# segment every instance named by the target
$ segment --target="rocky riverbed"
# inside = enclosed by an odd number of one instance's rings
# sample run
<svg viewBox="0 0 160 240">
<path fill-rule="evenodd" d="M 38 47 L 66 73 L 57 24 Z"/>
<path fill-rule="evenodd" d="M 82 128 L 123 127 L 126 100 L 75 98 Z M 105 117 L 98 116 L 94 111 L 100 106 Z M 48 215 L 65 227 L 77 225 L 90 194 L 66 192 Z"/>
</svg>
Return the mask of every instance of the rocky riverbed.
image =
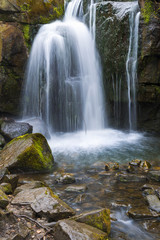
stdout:
<svg viewBox="0 0 160 240">
<path fill-rule="evenodd" d="M 160 167 L 151 162 L 143 160 L 135 159 L 127 163 L 123 164 L 97 160 L 94 164 L 82 168 L 77 171 L 73 165 L 65 163 L 57 165 L 54 161 L 52 156 L 48 159 L 45 154 L 51 154 L 50 149 L 47 142 L 41 134 L 36 134 L 28 133 L 27 135 L 17 136 L 11 140 L 7 138 L 4 129 L 1 133 L 4 139 L 0 156 L 0 233 L 1 239 L 53 239 L 57 240 L 82 239 L 160 239 L 160 233 Z M 14 123 L 14 127 L 7 131 L 11 132 L 16 130 L 16 126 L 20 127 L 22 123 L 16 123 L 9 120 L 9 124 Z M 34 164 L 28 167 L 26 158 L 34 160 Z M 4 127 L 5 118 L 0 124 Z M 8 143 L 4 147 L 4 141 Z M 24 134 L 19 131 L 19 135 Z M 27 158 L 24 156 L 27 152 Z M 43 140 L 39 142 L 39 138 Z M 12 151 L 8 150 L 12 147 Z M 38 136 L 38 142 L 36 137 Z"/>
</svg>

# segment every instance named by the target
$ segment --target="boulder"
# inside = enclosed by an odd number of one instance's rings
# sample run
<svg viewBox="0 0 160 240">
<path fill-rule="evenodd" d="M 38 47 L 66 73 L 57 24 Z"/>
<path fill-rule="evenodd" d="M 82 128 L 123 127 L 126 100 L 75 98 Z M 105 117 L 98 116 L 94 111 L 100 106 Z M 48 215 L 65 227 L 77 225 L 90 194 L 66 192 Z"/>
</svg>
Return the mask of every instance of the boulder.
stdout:
<svg viewBox="0 0 160 240">
<path fill-rule="evenodd" d="M 54 161 L 50 148 L 44 136 L 40 134 L 36 133 L 38 134 L 27 134 L 23 136 L 18 137 L 9 142 L 4 148 L 1 152 L 0 157 L 0 169 L 6 168 L 6 167 L 12 172 L 19 171 L 25 171 L 23 172 L 30 171 L 45 172 L 50 171 L 52 170 Z"/>
<path fill-rule="evenodd" d="M 32 126 L 30 124 L 22 122 L 15 122 L 15 121 L 11 119 L 6 119 L 8 120 L 2 120 L 1 128 L 1 132 L 7 139 L 12 140 L 12 139 L 22 135 L 24 135 L 28 133 L 32 133 Z"/>
<path fill-rule="evenodd" d="M 13 205 L 29 205 L 35 213 L 39 216 L 47 218 L 49 220 L 57 221 L 58 220 L 72 216 L 75 214 L 73 209 L 72 209 L 48 188 L 46 187 L 39 187 L 41 188 L 29 189 L 24 189 L 24 191 L 19 192 L 14 198 L 11 203 Z"/>
<path fill-rule="evenodd" d="M 5 209 L 9 203 L 9 201 L 7 196 L 1 189 L 0 191 L 0 208 L 4 208 Z"/>
<path fill-rule="evenodd" d="M 78 239 L 94 240 L 107 239 L 107 234 L 102 231 L 86 224 L 77 222 L 72 220 L 62 220 L 57 223 L 55 227 L 54 236 L 55 240 L 80 240 Z"/>
<path fill-rule="evenodd" d="M 110 218 L 110 210 L 108 209 L 100 209 L 96 210 L 80 214 L 80 215 L 73 217 L 72 216 L 72 220 L 76 220 L 75 221 L 87 224 L 91 226 L 99 229 L 100 230 L 106 232 L 109 236 L 110 232 L 111 225 Z"/>
</svg>

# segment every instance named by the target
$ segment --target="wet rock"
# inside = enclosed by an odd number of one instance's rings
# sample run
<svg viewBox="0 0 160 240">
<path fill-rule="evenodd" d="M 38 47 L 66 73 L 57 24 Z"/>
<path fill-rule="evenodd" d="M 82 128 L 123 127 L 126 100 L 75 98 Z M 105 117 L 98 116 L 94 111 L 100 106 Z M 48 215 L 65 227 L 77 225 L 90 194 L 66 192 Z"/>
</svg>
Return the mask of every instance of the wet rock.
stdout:
<svg viewBox="0 0 160 240">
<path fill-rule="evenodd" d="M 9 203 L 9 201 L 7 196 L 1 189 L 0 191 L 0 208 L 4 208 L 5 209 Z"/>
<path fill-rule="evenodd" d="M 133 182 L 146 181 L 146 177 L 142 175 L 130 174 L 119 173 L 117 174 L 116 175 L 116 179 L 121 182 Z"/>
<path fill-rule="evenodd" d="M 87 186 L 85 185 L 71 185 L 73 186 L 69 186 L 64 190 L 67 192 L 85 192 L 87 190 Z"/>
<path fill-rule="evenodd" d="M 81 203 L 85 201 L 87 197 L 86 194 L 80 194 L 75 198 L 74 202 L 77 203 Z"/>
<path fill-rule="evenodd" d="M 154 195 L 155 193 L 154 189 L 146 189 L 143 191 L 143 195 L 146 195 L 144 196 L 149 195 Z"/>
<path fill-rule="evenodd" d="M 149 177 L 154 180 L 156 181 L 160 181 L 160 171 L 150 171 L 149 173 Z"/>
<path fill-rule="evenodd" d="M 111 176 L 113 174 L 110 172 L 102 171 L 98 173 L 98 175 L 103 177 L 104 176 Z"/>
<path fill-rule="evenodd" d="M 9 174 L 11 175 L 5 175 L 3 179 L 3 182 L 11 184 L 13 192 L 17 186 L 19 178 L 18 175 L 14 174 Z"/>
<path fill-rule="evenodd" d="M 12 192 L 12 187 L 10 183 L 4 183 L 0 184 L 0 189 L 6 194 L 11 194 Z"/>
<path fill-rule="evenodd" d="M 142 161 L 138 159 L 134 159 L 136 160 L 131 160 L 133 161 L 129 162 L 129 165 L 134 166 L 140 166 L 141 162 Z"/>
<path fill-rule="evenodd" d="M 11 203 L 13 205 L 22 205 L 26 204 L 30 206 L 35 213 L 40 216 L 47 218 L 47 219 L 56 221 L 60 219 L 67 218 L 74 215 L 74 211 L 56 195 L 48 188 L 46 187 L 40 187 L 42 188 L 28 189 L 27 189 L 18 193 L 14 198 Z"/>
<path fill-rule="evenodd" d="M 56 181 L 56 183 L 69 184 L 75 183 L 76 180 L 75 179 L 74 175 L 70 173 L 60 173 L 56 175 L 55 183 Z"/>
<path fill-rule="evenodd" d="M 130 165 L 128 166 L 126 171 L 130 173 L 134 173 L 135 171 L 135 170 L 134 166 Z"/>
<path fill-rule="evenodd" d="M 54 234 L 55 240 L 76 240 L 81 239 L 94 240 L 98 240 L 107 238 L 107 237 L 106 233 L 105 233 L 100 230 L 86 224 L 77 222 L 72 220 L 62 220 L 57 223 L 55 227 L 55 236 Z"/>
<path fill-rule="evenodd" d="M 32 133 L 32 126 L 27 123 L 21 122 L 15 122 L 14 120 L 8 119 L 9 120 L 4 120 L 1 125 L 1 132 L 7 139 L 12 140 L 12 139 L 28 133 Z"/>
<path fill-rule="evenodd" d="M 110 210 L 108 209 L 100 209 L 89 212 L 83 213 L 79 215 L 72 218 L 74 220 L 78 222 L 84 223 L 96 228 L 101 229 L 99 230 L 106 232 L 109 236 L 111 226 L 110 217 Z"/>
<path fill-rule="evenodd" d="M 114 163 L 110 162 L 105 165 L 105 169 L 106 171 L 113 170 L 119 170 L 119 163 Z"/>
<path fill-rule="evenodd" d="M 147 171 L 151 168 L 151 164 L 147 161 L 142 161 L 140 164 L 140 168 L 145 171 Z"/>
<path fill-rule="evenodd" d="M 0 133 L 0 147 L 4 147 L 5 143 L 6 143 L 4 138 Z"/>
<path fill-rule="evenodd" d="M 146 198 L 148 202 L 150 209 L 151 209 L 157 212 L 160 212 L 160 202 L 159 198 L 155 195 L 147 195 Z"/>
<path fill-rule="evenodd" d="M 153 190 L 155 186 L 150 184 L 144 184 L 141 188 L 142 191 L 148 189 L 152 189 Z"/>
<path fill-rule="evenodd" d="M 27 134 L 23 136 L 18 137 L 14 139 L 5 146 L 0 155 L 0 162 L 1 164 L 0 169 L 5 168 L 7 167 L 11 172 L 22 171 L 26 172 L 29 171 L 35 171 L 40 172 L 51 171 L 53 167 L 54 160 L 52 155 L 51 150 L 44 136 L 40 134 L 36 133 L 38 134 Z"/>
<path fill-rule="evenodd" d="M 142 206 L 140 207 L 136 207 L 138 208 L 134 207 L 129 209 L 127 213 L 129 217 L 132 217 L 134 219 L 143 219 L 154 218 L 154 217 L 156 218 L 160 215 L 156 214 L 158 213 L 152 212 L 146 207 L 148 206 Z"/>
</svg>

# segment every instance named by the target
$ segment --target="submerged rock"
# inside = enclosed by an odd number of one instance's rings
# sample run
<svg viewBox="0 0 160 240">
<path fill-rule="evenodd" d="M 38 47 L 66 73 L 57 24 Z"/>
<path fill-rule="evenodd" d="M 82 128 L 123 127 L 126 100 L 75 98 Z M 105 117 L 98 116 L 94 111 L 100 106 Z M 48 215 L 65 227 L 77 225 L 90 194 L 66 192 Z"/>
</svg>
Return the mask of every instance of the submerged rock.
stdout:
<svg viewBox="0 0 160 240">
<path fill-rule="evenodd" d="M 71 185 L 73 186 L 69 186 L 64 190 L 67 192 L 85 192 L 87 190 L 87 186 L 85 185 Z"/>
<path fill-rule="evenodd" d="M 136 160 L 131 160 L 133 161 L 129 162 L 129 165 L 134 166 L 140 166 L 141 162 L 142 161 L 138 159 L 134 159 Z"/>
<path fill-rule="evenodd" d="M 11 172 L 14 171 L 18 171 L 18 170 L 26 172 L 27 171 L 35 171 L 40 172 L 51 171 L 53 167 L 54 160 L 49 146 L 44 136 L 40 134 L 36 133 L 38 134 L 27 134 L 23 136 L 15 138 L 5 146 L 0 155 L 0 169 L 6 168 L 7 167 Z"/>
<path fill-rule="evenodd" d="M 99 209 L 89 212 L 83 213 L 79 215 L 72 218 L 74 220 L 78 222 L 84 223 L 96 228 L 100 229 L 102 231 L 107 232 L 108 236 L 109 235 L 111 226 L 110 217 L 110 210 L 108 209 Z"/>
<path fill-rule="evenodd" d="M 75 179 L 74 175 L 70 173 L 58 173 L 57 175 L 56 173 L 56 177 L 55 181 L 56 183 L 69 184 L 75 183 L 76 180 Z"/>
<path fill-rule="evenodd" d="M 57 223 L 55 227 L 54 236 L 55 240 L 80 240 L 78 239 L 94 240 L 107 239 L 107 234 L 102 231 L 86 224 L 77 222 L 72 220 L 62 220 Z"/>
<path fill-rule="evenodd" d="M 28 133 L 32 133 L 32 126 L 30 124 L 22 122 L 15 122 L 14 120 L 10 119 L 6 120 L 2 120 L 1 128 L 1 132 L 7 139 L 11 140 L 22 135 L 24 135 Z"/>
<path fill-rule="evenodd" d="M 105 165 L 105 169 L 106 171 L 113 170 L 119 170 L 119 163 L 114 163 L 110 162 Z"/>
<path fill-rule="evenodd" d="M 75 214 L 73 209 L 71 208 L 49 189 L 50 188 L 44 187 L 39 187 L 41 188 L 29 189 L 25 189 L 25 190 L 18 193 L 14 198 L 11 203 L 13 205 L 29 205 L 34 212 L 39 216 L 47 218 L 47 219 L 55 221 L 72 216 Z"/>
</svg>

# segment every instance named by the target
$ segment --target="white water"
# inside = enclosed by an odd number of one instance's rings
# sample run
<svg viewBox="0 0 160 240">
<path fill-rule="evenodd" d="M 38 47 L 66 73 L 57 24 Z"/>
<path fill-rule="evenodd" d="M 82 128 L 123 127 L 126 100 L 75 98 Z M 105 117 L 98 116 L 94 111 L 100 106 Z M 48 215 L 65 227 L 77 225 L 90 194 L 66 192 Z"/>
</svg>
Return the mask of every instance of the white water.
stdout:
<svg viewBox="0 0 160 240">
<path fill-rule="evenodd" d="M 39 31 L 34 41 L 31 52 L 28 65 L 25 90 L 23 118 L 36 117 L 41 118 L 49 127 L 52 132 L 65 132 L 79 130 L 87 130 L 103 129 L 105 125 L 105 114 L 102 90 L 102 77 L 100 64 L 97 56 L 97 52 L 95 46 L 95 42 L 85 24 L 79 21 L 77 17 L 81 18 L 83 13 L 81 0 L 74 0 L 68 4 L 65 16 L 63 21 L 58 21 L 42 26 Z"/>
<path fill-rule="evenodd" d="M 132 129 L 136 129 L 137 116 L 136 95 L 137 72 L 137 64 L 138 44 L 138 30 L 139 24 L 140 12 L 138 12 L 138 5 L 136 5 L 132 10 L 130 14 L 130 31 L 129 46 L 127 59 L 126 64 L 127 81 L 128 89 L 128 102 L 129 122 L 129 128 Z"/>
</svg>

